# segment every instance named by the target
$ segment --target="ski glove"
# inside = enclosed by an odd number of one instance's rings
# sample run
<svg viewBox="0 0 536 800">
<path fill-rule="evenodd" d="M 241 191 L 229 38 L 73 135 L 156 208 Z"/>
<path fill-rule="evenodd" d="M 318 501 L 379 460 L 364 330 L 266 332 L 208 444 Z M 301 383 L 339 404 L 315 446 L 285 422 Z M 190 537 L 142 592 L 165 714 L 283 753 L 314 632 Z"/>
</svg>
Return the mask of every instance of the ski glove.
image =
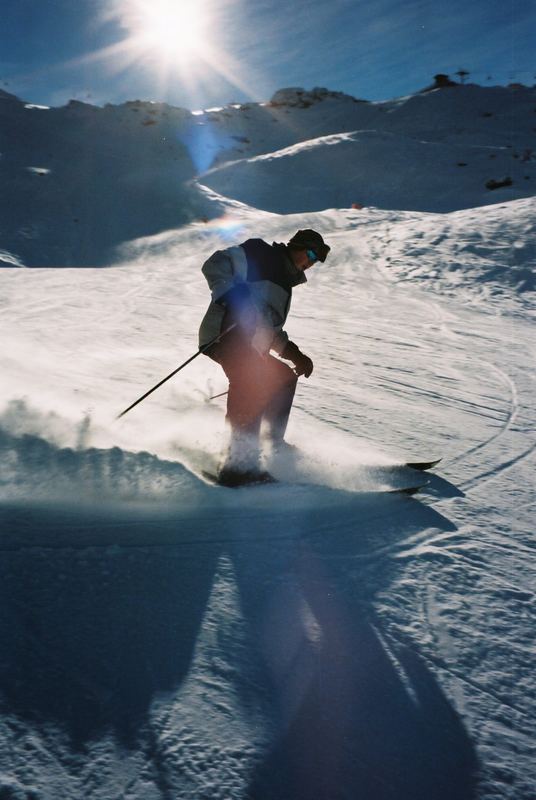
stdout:
<svg viewBox="0 0 536 800">
<path fill-rule="evenodd" d="M 294 370 L 296 375 L 301 376 L 302 375 L 307 378 L 310 376 L 313 370 L 313 361 L 308 356 L 301 352 L 297 346 L 289 340 L 281 354 L 282 358 L 291 361 L 294 365 Z"/>
</svg>

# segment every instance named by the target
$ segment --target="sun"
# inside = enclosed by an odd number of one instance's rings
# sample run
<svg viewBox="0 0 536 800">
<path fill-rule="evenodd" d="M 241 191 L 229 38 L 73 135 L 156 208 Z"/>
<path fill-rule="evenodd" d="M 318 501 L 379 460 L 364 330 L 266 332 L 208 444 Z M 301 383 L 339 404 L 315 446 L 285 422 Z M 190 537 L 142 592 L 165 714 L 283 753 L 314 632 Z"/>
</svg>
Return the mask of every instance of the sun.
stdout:
<svg viewBox="0 0 536 800">
<path fill-rule="evenodd" d="M 131 45 L 141 53 L 168 64 L 184 64 L 201 55 L 208 46 L 208 21 L 205 4 L 200 0 L 130 0 L 126 9 L 125 18 L 131 38 Z"/>
<path fill-rule="evenodd" d="M 111 26 L 121 36 L 114 43 L 85 55 L 72 63 L 86 63 L 105 62 L 110 75 L 128 74 L 149 76 L 153 83 L 153 92 L 163 98 L 176 86 L 191 96 L 197 106 L 198 98 L 213 92 L 215 83 L 236 87 L 248 97 L 254 96 L 258 86 L 264 79 L 250 64 L 246 71 L 243 62 L 235 59 L 224 43 L 238 23 L 231 13 L 240 3 L 231 4 L 231 0 L 99 0 L 101 6 L 97 22 L 103 26 Z"/>
</svg>

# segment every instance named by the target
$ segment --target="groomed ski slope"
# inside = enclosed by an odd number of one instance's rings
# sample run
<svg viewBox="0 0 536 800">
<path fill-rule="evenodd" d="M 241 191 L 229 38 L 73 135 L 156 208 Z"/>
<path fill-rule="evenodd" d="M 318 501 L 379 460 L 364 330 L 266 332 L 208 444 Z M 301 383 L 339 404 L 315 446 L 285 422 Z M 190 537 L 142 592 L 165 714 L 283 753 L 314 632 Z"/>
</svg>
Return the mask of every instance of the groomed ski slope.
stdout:
<svg viewBox="0 0 536 800">
<path fill-rule="evenodd" d="M 441 216 L 411 212 L 333 210 L 281 217 L 227 201 L 226 217 L 131 243 L 114 269 L 4 270 L 1 318 L 12 344 L 1 356 L 1 563 L 2 619 L 0 633 L 3 714 L 0 720 L 0 788 L 9 798 L 88 798 L 308 800 L 363 797 L 369 800 L 530 800 L 535 787 L 533 650 L 534 596 L 533 474 L 535 465 L 534 346 L 527 285 L 504 268 L 504 253 L 490 247 L 487 262 L 474 239 L 476 228 L 507 243 L 516 224 L 530 241 L 534 199 Z M 197 349 L 196 330 L 208 297 L 199 266 L 214 249 L 255 235 L 280 241 L 304 226 L 319 229 L 334 250 L 327 263 L 308 272 L 309 284 L 295 291 L 288 333 L 316 362 L 311 379 L 300 381 L 288 439 L 302 447 L 316 486 L 284 484 L 237 492 L 206 486 L 187 468 L 206 452 L 214 458 L 222 441 L 225 399 L 207 400 L 227 388 L 217 367 L 202 357 L 118 423 L 115 415 Z M 444 457 L 427 490 L 418 499 L 374 493 L 376 466 L 407 458 Z M 518 269 L 530 269 L 534 252 L 526 251 Z"/>
</svg>

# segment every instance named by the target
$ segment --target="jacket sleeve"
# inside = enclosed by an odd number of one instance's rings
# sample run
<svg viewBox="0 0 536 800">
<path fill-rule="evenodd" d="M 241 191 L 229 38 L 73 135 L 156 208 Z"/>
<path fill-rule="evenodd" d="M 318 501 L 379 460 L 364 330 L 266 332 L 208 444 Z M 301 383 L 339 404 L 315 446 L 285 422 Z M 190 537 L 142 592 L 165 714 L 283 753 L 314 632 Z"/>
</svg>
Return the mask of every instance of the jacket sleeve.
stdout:
<svg viewBox="0 0 536 800">
<path fill-rule="evenodd" d="M 203 264 L 202 271 L 210 288 L 213 302 L 217 302 L 238 283 L 246 281 L 247 277 L 247 264 L 244 251 L 238 246 L 213 253 L 207 261 Z"/>
<path fill-rule="evenodd" d="M 270 287 L 265 284 L 250 285 L 251 293 L 251 302 L 255 309 L 257 314 L 255 334 L 252 338 L 252 345 L 260 352 L 265 354 L 272 350 L 280 355 L 288 340 L 288 336 L 282 329 L 284 319 L 274 303 L 274 298 L 270 292 Z M 265 295 L 268 288 L 268 296 Z"/>
</svg>

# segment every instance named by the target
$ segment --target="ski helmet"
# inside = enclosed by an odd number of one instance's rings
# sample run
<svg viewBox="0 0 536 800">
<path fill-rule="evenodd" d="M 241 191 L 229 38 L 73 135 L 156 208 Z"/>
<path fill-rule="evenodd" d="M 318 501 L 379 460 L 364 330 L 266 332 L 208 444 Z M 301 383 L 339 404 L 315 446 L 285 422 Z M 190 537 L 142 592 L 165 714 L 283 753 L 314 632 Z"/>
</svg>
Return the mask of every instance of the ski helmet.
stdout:
<svg viewBox="0 0 536 800">
<path fill-rule="evenodd" d="M 317 232 L 311 229 L 305 229 L 303 230 L 298 230 L 296 234 L 288 241 L 287 247 L 294 249 L 312 249 L 320 261 L 324 262 L 331 248 L 325 243 L 321 235 Z"/>
</svg>

